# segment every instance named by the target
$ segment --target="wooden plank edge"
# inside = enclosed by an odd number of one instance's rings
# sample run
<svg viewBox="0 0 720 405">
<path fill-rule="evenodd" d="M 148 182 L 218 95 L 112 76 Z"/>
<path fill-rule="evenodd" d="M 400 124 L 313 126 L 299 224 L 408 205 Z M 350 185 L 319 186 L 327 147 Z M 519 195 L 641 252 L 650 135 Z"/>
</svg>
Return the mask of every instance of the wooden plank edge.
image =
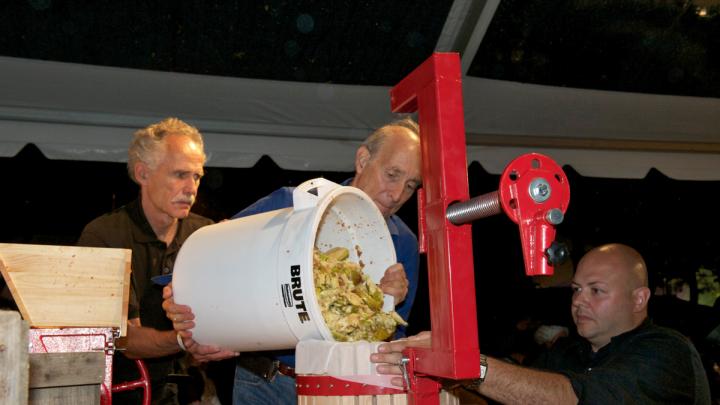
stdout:
<svg viewBox="0 0 720 405">
<path fill-rule="evenodd" d="M 0 272 L 5 280 L 7 285 L 23 319 L 31 326 L 33 326 L 32 320 L 25 304 L 23 300 L 12 279 L 9 268 L 2 259 L 2 255 L 0 255 Z"/>
<path fill-rule="evenodd" d="M 127 324 L 130 289 L 131 265 L 131 259 L 132 251 L 128 249 L 125 249 L 125 272 L 123 280 L 122 314 L 121 316 L 119 328 L 120 328 L 120 336 L 126 336 L 127 332 Z"/>
</svg>

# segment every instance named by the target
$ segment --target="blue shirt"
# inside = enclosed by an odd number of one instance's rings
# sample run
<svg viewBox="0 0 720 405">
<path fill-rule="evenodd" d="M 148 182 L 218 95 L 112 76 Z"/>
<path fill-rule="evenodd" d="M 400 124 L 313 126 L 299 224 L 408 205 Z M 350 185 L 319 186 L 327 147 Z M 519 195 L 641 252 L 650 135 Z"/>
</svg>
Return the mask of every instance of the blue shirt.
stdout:
<svg viewBox="0 0 720 405">
<path fill-rule="evenodd" d="M 403 319 L 408 320 L 417 290 L 419 276 L 418 271 L 418 262 L 419 258 L 417 238 L 407 225 L 397 215 L 392 215 L 387 220 L 387 225 L 392 238 L 398 262 L 403 265 L 409 283 L 407 296 L 403 302 L 396 307 L 396 311 Z M 292 196 L 294 188 L 290 187 L 283 187 L 276 190 L 267 196 L 262 198 L 233 216 L 233 219 L 294 206 Z M 294 368 L 295 360 L 294 351 L 290 354 L 276 355 L 280 361 Z M 396 333 L 396 338 L 405 337 L 405 327 L 401 326 Z M 344 185 L 349 185 L 352 178 L 342 183 Z"/>
</svg>

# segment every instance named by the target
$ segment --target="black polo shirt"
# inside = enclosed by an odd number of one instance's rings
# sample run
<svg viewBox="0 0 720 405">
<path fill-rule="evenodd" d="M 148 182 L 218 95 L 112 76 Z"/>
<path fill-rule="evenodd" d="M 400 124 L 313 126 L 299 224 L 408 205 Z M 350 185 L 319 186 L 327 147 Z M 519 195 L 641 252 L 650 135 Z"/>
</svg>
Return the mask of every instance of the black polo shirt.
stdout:
<svg viewBox="0 0 720 405">
<path fill-rule="evenodd" d="M 178 229 L 175 237 L 169 245 L 158 239 L 145 216 L 139 199 L 108 213 L 103 215 L 90 222 L 84 229 L 77 244 L 82 246 L 132 249 L 132 265 L 131 290 L 128 313 L 128 320 L 140 317 L 142 325 L 162 330 L 171 330 L 172 326 L 161 307 L 162 301 L 162 287 L 152 284 L 152 277 L 172 272 L 175 259 L 183 242 L 197 229 L 213 223 L 210 219 L 191 213 L 187 218 L 179 220 Z"/>
<path fill-rule="evenodd" d="M 689 340 L 676 331 L 655 325 L 647 318 L 640 326 L 633 330 L 612 338 L 610 342 L 595 353 L 587 340 L 577 337 L 558 340 L 552 350 L 539 357 L 534 366 L 564 374 L 569 378 L 580 404 L 710 404 L 709 386 L 699 354 Z"/>
<path fill-rule="evenodd" d="M 93 220 L 85 227 L 78 241 L 78 246 L 120 248 L 131 249 L 132 253 L 131 265 L 132 269 L 128 319 L 140 318 L 142 325 L 160 330 L 172 330 L 172 323 L 168 320 L 162 307 L 162 287 L 152 283 L 151 277 L 172 272 L 175 260 L 182 244 L 193 232 L 202 227 L 214 223 L 210 219 L 191 213 L 187 218 L 179 220 L 178 229 L 175 237 L 169 245 L 158 239 L 145 216 L 139 199 Z M 164 384 L 168 375 L 181 371 L 178 362 L 183 353 L 169 356 L 145 360 L 153 382 L 153 403 L 160 399 L 162 403 L 174 403 L 174 393 L 165 391 Z M 137 379 L 138 373 L 134 364 L 123 356 L 115 356 L 113 379 L 115 383 Z M 138 403 L 138 392 L 132 391 L 113 396 L 113 403 Z"/>
</svg>

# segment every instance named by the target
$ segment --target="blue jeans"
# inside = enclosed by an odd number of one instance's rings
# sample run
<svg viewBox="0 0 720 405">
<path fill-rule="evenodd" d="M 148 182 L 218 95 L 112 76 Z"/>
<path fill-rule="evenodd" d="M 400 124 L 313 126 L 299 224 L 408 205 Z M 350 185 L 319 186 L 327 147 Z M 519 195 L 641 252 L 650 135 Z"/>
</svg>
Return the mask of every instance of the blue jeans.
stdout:
<svg viewBox="0 0 720 405">
<path fill-rule="evenodd" d="M 234 383 L 233 388 L 233 405 L 274 405 L 279 404 L 283 405 L 288 404 L 293 405 L 297 403 L 297 396 L 295 386 L 295 379 L 278 373 L 272 381 L 268 381 L 242 367 L 236 366 Z"/>
</svg>

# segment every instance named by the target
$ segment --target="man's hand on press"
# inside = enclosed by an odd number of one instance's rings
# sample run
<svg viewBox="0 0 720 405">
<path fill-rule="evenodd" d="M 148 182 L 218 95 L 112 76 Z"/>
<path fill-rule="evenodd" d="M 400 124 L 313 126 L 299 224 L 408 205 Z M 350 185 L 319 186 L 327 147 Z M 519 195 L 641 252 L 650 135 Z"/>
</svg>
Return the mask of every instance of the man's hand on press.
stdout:
<svg viewBox="0 0 720 405">
<path fill-rule="evenodd" d="M 409 283 L 403 266 L 401 263 L 397 263 L 389 267 L 388 267 L 380 281 L 379 286 L 383 293 L 393 296 L 395 305 L 398 304 L 404 300 L 408 292 Z"/>
<path fill-rule="evenodd" d="M 378 353 L 371 354 L 370 361 L 378 364 L 376 368 L 379 374 L 402 375 L 402 371 L 400 367 L 401 361 L 403 356 L 402 351 L 408 347 L 431 347 L 431 336 L 430 331 L 425 331 L 413 336 L 382 344 L 378 348 Z M 394 377 L 391 381 L 393 385 L 400 387 L 404 387 L 403 377 Z"/>
<path fill-rule="evenodd" d="M 199 362 L 216 361 L 238 356 L 240 353 L 223 349 L 217 346 L 200 344 L 193 339 L 191 329 L 196 325 L 193 321 L 195 317 L 189 306 L 177 304 L 173 300 L 172 282 L 163 289 L 163 301 L 162 306 L 165 311 L 168 318 L 173 323 L 173 327 L 182 340 L 185 350 L 191 354 L 195 360 Z"/>
</svg>

